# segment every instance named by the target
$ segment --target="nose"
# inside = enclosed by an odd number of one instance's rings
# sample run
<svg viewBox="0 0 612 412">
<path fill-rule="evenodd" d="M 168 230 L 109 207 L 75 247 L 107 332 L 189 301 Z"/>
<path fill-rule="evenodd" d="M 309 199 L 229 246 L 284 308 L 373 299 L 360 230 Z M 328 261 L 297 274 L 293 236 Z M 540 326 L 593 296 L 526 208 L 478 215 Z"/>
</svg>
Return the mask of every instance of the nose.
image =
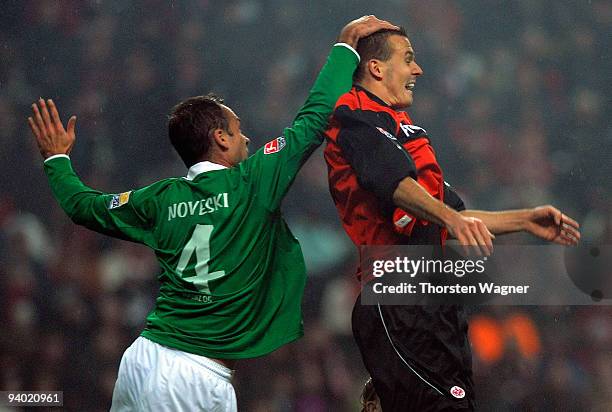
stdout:
<svg viewBox="0 0 612 412">
<path fill-rule="evenodd" d="M 415 62 L 413 62 L 414 68 L 413 66 L 412 73 L 413 75 L 418 76 L 422 75 L 423 73 L 423 71 L 421 67 Z"/>
</svg>

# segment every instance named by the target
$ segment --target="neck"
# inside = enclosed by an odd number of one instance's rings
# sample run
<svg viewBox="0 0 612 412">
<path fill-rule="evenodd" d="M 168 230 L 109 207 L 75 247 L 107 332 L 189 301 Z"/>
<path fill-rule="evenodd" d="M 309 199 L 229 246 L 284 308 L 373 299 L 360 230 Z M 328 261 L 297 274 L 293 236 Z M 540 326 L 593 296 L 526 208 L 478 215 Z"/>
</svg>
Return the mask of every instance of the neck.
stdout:
<svg viewBox="0 0 612 412">
<path fill-rule="evenodd" d="M 373 94 L 383 101 L 388 105 L 390 105 L 390 99 L 388 93 L 386 89 L 382 84 L 382 83 L 375 80 L 369 79 L 365 79 L 362 81 L 355 84 L 363 88 L 369 92 Z"/>
<path fill-rule="evenodd" d="M 200 159 L 199 162 L 207 161 L 221 165 L 229 168 L 233 167 L 233 165 L 224 155 L 223 157 L 223 153 L 213 153 L 210 155 Z"/>
</svg>

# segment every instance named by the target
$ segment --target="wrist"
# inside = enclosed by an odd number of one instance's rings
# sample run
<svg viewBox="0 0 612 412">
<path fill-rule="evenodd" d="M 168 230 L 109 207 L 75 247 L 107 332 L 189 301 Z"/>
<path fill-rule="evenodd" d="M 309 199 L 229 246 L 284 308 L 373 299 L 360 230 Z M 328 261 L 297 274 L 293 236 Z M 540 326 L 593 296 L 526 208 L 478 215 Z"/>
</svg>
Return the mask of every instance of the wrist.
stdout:
<svg viewBox="0 0 612 412">
<path fill-rule="evenodd" d="M 452 226 L 455 221 L 460 217 L 461 217 L 460 213 L 449 207 L 444 204 L 441 204 L 441 208 L 437 217 L 440 219 L 444 227 Z"/>
<path fill-rule="evenodd" d="M 52 154 L 47 156 L 43 156 L 44 158 L 43 164 L 53 159 L 62 157 L 65 158 L 69 159 L 71 158 L 67 155 L 69 154 L 60 153 L 58 154 Z"/>
<path fill-rule="evenodd" d="M 520 217 L 518 220 L 519 230 L 529 232 L 533 223 L 534 215 L 535 211 L 534 207 L 530 209 L 525 209 L 520 211 Z"/>
</svg>

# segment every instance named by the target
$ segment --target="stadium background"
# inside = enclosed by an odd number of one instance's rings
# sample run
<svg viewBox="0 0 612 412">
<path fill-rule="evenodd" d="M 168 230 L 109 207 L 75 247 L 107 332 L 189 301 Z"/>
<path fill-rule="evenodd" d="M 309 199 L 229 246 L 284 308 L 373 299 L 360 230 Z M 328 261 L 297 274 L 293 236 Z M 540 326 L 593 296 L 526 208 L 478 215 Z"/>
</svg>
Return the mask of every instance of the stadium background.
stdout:
<svg viewBox="0 0 612 412">
<path fill-rule="evenodd" d="M 412 118 L 430 133 L 449 182 L 455 185 L 470 207 L 497 209 L 553 203 L 581 221 L 584 240 L 612 241 L 610 94 L 612 5 L 609 1 L 476 0 L 364 1 L 231 0 L 225 1 L 39 1 L 2 1 L 0 29 L 0 324 L 0 390 L 64 390 L 67 411 L 107 411 L 121 354 L 138 333 L 155 296 L 158 267 L 151 252 L 143 247 L 106 238 L 71 224 L 52 199 L 36 148 L 25 121 L 31 102 L 40 96 L 55 98 L 64 116 L 78 114 L 77 143 L 72 156 L 76 169 L 89 185 L 113 193 L 186 173 L 166 138 L 165 117 L 171 106 L 184 97 L 211 91 L 219 92 L 240 116 L 254 149 L 280 134 L 298 109 L 340 28 L 349 20 L 370 13 L 407 27 L 425 75 L 417 81 Z M 305 167 L 283 207 L 291 227 L 303 245 L 310 274 L 304 305 L 306 337 L 264 358 L 240 363 L 235 383 L 241 411 L 356 411 L 365 373 L 350 334 L 348 319 L 355 292 L 353 247 L 342 231 L 327 189 L 325 164 L 319 151 Z M 507 411 L 524 410 L 612 410 L 612 307 L 479 307 L 471 315 L 477 395 L 483 410 Z M 516 235 L 504 241 L 521 243 L 530 239 Z"/>
</svg>

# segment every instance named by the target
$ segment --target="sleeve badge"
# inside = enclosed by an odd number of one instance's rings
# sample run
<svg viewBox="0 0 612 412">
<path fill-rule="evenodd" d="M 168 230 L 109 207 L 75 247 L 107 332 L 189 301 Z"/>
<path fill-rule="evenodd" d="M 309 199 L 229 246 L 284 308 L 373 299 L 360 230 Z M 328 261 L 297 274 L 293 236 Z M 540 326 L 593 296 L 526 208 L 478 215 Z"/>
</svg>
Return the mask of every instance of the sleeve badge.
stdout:
<svg viewBox="0 0 612 412">
<path fill-rule="evenodd" d="M 265 144 L 264 149 L 264 155 L 276 153 L 283 149 L 286 145 L 286 141 L 284 137 L 281 136 Z"/>
<path fill-rule="evenodd" d="M 111 209 L 117 208 L 129 202 L 131 191 L 127 191 L 129 192 L 125 192 L 118 194 L 113 195 L 110 201 L 108 208 Z"/>
</svg>

